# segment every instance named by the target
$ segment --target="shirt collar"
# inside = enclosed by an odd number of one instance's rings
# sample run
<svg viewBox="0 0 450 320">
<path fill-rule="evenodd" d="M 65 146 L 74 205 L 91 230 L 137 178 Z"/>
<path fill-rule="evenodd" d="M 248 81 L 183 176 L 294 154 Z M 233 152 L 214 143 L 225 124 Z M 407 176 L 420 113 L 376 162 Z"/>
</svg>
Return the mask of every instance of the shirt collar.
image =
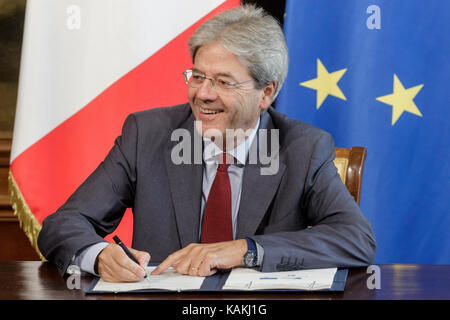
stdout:
<svg viewBox="0 0 450 320">
<path fill-rule="evenodd" d="M 239 164 L 245 165 L 249 150 L 250 147 L 256 135 L 256 133 L 259 127 L 260 122 L 260 118 L 258 118 L 257 122 L 252 132 L 247 139 L 232 150 L 227 151 L 227 153 L 234 157 Z M 224 152 L 209 138 L 203 137 L 204 145 L 203 157 L 205 162 L 215 161 L 217 156 Z"/>
</svg>

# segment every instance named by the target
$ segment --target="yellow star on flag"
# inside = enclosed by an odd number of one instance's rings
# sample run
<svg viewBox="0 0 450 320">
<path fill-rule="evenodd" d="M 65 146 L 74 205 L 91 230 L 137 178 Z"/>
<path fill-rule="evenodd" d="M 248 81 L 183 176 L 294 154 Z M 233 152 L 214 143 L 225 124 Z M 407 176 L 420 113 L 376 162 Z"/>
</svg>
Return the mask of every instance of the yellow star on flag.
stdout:
<svg viewBox="0 0 450 320">
<path fill-rule="evenodd" d="M 343 100 L 346 100 L 346 98 L 340 89 L 337 84 L 346 71 L 347 69 L 343 69 L 330 73 L 327 70 L 320 60 L 321 59 L 317 59 L 317 78 L 300 83 L 299 85 L 316 90 L 317 91 L 316 98 L 316 107 L 318 110 L 328 95 L 334 96 Z"/>
<path fill-rule="evenodd" d="M 416 105 L 413 100 L 423 86 L 422 84 L 406 89 L 404 87 L 398 78 L 396 74 L 394 74 L 393 87 L 393 93 L 383 96 L 377 98 L 375 99 L 381 102 L 392 106 L 392 120 L 391 124 L 394 125 L 404 111 L 406 111 L 415 115 L 422 117 L 422 115 L 420 111 Z"/>
</svg>

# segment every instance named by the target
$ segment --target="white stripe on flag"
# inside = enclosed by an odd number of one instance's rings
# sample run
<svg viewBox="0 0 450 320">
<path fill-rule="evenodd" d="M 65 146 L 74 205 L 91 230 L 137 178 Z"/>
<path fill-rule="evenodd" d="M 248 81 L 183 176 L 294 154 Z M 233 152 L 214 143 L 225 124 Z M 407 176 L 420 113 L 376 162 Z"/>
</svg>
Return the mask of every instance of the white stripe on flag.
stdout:
<svg viewBox="0 0 450 320">
<path fill-rule="evenodd" d="M 18 96 L 11 161 L 57 126 L 82 108 L 118 79 L 141 63 L 198 20 L 225 1 L 221 0 L 201 0 L 189 1 L 169 0 L 159 1 L 137 0 L 29 0 L 27 2 Z"/>
</svg>

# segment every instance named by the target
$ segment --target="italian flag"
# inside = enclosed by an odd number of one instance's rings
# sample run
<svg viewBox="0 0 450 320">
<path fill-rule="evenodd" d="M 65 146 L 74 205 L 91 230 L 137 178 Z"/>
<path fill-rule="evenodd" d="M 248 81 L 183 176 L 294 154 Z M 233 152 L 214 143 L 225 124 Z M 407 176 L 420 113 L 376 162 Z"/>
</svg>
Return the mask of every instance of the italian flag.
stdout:
<svg viewBox="0 0 450 320">
<path fill-rule="evenodd" d="M 187 44 L 188 39 L 201 24 L 218 13 L 240 4 L 240 0 L 197 0 L 193 1 L 171 0 L 27 0 L 17 105 L 9 177 L 9 188 L 13 208 L 24 231 L 39 254 L 36 242 L 44 218 L 56 211 L 99 164 L 105 157 L 119 134 L 127 114 L 140 110 L 183 103 L 187 101 L 187 89 L 181 73 L 192 66 Z M 116 232 L 126 245 L 131 246 L 133 220 L 131 210 L 127 210 Z"/>
</svg>

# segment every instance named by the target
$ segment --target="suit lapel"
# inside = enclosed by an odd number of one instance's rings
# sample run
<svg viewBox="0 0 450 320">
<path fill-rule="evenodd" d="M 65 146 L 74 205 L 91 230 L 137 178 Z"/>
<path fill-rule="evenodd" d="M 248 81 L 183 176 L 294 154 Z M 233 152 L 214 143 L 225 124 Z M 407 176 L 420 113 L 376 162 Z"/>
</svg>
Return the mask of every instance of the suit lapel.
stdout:
<svg viewBox="0 0 450 320">
<path fill-rule="evenodd" d="M 286 167 L 281 158 L 278 152 L 270 152 L 274 149 L 270 143 L 270 137 L 267 133 L 273 134 L 274 125 L 268 113 L 267 112 L 261 116 L 261 120 L 257 135 L 250 148 L 248 160 L 244 169 L 241 198 L 238 216 L 236 239 L 254 235 L 277 191 Z M 251 154 L 255 155 L 259 153 L 260 141 L 264 139 L 268 142 L 268 146 L 270 157 L 273 161 L 278 161 L 278 170 L 273 174 L 261 174 L 270 167 L 270 163 L 258 161 L 252 161 Z"/>
<path fill-rule="evenodd" d="M 181 244 L 182 248 L 190 243 L 199 242 L 199 227 L 201 204 L 202 181 L 203 173 L 203 166 L 202 162 L 198 163 L 194 162 L 194 153 L 193 151 L 190 164 L 175 164 L 172 160 L 172 151 L 175 146 L 182 142 L 176 141 L 170 141 L 165 155 L 166 165 L 169 183 L 175 214 L 176 222 Z M 186 130 L 190 135 L 190 145 L 187 143 L 185 151 L 194 145 L 194 139 L 198 139 L 199 136 L 194 129 L 194 118 L 192 114 L 180 128 Z M 188 141 L 183 140 L 183 144 Z M 200 144 L 202 143 L 200 137 Z"/>
</svg>

